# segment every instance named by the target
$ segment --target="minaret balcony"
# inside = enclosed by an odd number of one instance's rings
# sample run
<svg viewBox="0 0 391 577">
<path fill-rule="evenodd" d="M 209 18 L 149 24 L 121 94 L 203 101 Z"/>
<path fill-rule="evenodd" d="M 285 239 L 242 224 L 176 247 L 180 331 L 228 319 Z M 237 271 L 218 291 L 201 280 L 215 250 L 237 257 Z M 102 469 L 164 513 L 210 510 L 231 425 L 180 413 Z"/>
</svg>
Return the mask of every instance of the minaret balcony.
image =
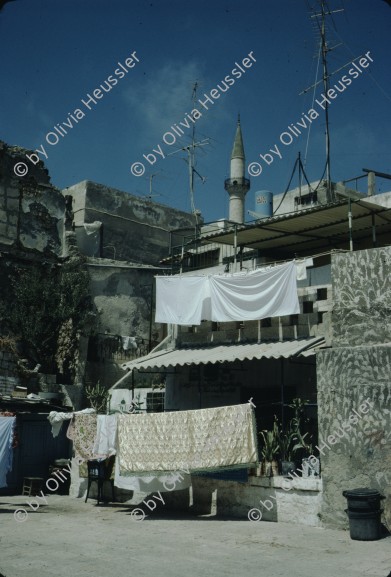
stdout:
<svg viewBox="0 0 391 577">
<path fill-rule="evenodd" d="M 250 188 L 250 180 L 246 178 L 242 177 L 238 177 L 236 178 L 231 178 L 225 179 L 224 186 L 225 190 L 229 190 L 229 189 L 233 190 L 238 189 L 244 190 L 246 193 Z"/>
</svg>

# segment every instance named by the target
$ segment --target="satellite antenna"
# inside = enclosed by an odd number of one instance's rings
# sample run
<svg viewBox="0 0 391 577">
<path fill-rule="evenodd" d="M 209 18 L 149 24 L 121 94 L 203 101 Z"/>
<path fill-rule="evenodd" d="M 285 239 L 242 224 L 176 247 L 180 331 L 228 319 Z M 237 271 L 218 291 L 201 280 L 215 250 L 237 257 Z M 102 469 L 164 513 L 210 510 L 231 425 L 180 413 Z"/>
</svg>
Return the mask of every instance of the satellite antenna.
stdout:
<svg viewBox="0 0 391 577">
<path fill-rule="evenodd" d="M 194 197 L 194 173 L 201 179 L 202 183 L 205 183 L 206 179 L 205 177 L 201 176 L 195 168 L 195 149 L 209 144 L 210 140 L 209 138 L 196 142 L 195 139 L 195 123 L 193 123 L 192 128 L 191 143 L 169 154 L 174 154 L 181 151 L 187 152 L 187 158 L 186 160 L 188 164 L 189 174 L 189 187 L 190 197 L 191 213 L 195 216 L 196 224 L 196 228 L 198 225 L 198 216 L 200 215 L 200 211 L 195 208 Z M 198 84 L 197 80 L 193 86 L 192 96 L 193 106 L 194 111 Z"/>
</svg>

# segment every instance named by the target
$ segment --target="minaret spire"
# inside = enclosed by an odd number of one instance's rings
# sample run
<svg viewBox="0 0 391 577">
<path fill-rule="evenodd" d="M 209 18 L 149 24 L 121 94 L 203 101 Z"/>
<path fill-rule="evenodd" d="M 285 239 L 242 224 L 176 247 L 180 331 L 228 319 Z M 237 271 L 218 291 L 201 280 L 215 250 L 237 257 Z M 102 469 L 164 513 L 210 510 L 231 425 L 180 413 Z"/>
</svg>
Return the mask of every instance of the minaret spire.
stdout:
<svg viewBox="0 0 391 577">
<path fill-rule="evenodd" d="M 238 116 L 237 127 L 235 136 L 234 143 L 231 156 L 231 161 L 235 158 L 239 158 L 245 160 L 245 156 L 241 129 L 240 120 L 240 113 Z"/>
<path fill-rule="evenodd" d="M 236 132 L 231 156 L 230 169 L 230 178 L 225 180 L 225 188 L 229 194 L 230 199 L 229 206 L 229 220 L 233 222 L 244 223 L 244 212 L 245 196 L 250 187 L 250 181 L 244 177 L 245 173 L 245 157 L 240 120 L 240 116 L 238 113 L 238 118 Z"/>
</svg>

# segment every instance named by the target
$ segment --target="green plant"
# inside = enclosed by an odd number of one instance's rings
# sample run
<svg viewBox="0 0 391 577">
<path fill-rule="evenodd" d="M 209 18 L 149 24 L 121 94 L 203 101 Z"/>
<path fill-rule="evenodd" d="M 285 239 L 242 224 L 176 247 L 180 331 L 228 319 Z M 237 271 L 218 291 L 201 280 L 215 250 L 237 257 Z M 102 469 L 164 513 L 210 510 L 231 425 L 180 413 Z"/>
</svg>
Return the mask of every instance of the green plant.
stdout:
<svg viewBox="0 0 391 577">
<path fill-rule="evenodd" d="M 56 265 L 35 265 L 29 268 L 17 268 L 12 271 L 7 295 L 14 305 L 2 310 L 3 323 L 7 328 L 11 336 L 20 338 L 26 350 L 26 355 L 36 363 L 41 363 L 43 372 L 62 372 L 67 374 L 71 380 L 74 376 L 77 360 L 78 345 L 81 334 L 88 332 L 94 315 L 89 294 L 89 276 L 82 259 L 74 259 L 60 266 Z"/>
<path fill-rule="evenodd" d="M 263 460 L 269 462 L 273 461 L 279 449 L 279 443 L 278 441 L 279 437 L 278 422 L 276 416 L 275 418 L 272 430 L 264 430 L 260 431 L 261 441 L 261 453 Z"/>
<path fill-rule="evenodd" d="M 290 462 L 294 461 L 294 457 L 297 452 L 302 446 L 299 439 L 297 432 L 292 426 L 292 420 L 288 426 L 287 430 L 279 432 L 279 449 L 281 460 Z"/>
<path fill-rule="evenodd" d="M 109 390 L 107 389 L 98 381 L 96 385 L 86 386 L 85 389 L 85 393 L 91 405 L 91 407 L 95 409 L 96 413 L 101 414 L 106 414 L 109 395 Z"/>
<path fill-rule="evenodd" d="M 294 416 L 289 425 L 289 429 L 295 441 L 297 442 L 294 448 L 296 452 L 302 448 L 308 455 L 312 454 L 312 437 L 308 431 L 304 432 L 302 431 L 309 426 L 309 420 L 305 414 L 305 407 L 308 402 L 303 400 L 300 398 L 295 398 L 289 406 L 294 410 Z"/>
</svg>

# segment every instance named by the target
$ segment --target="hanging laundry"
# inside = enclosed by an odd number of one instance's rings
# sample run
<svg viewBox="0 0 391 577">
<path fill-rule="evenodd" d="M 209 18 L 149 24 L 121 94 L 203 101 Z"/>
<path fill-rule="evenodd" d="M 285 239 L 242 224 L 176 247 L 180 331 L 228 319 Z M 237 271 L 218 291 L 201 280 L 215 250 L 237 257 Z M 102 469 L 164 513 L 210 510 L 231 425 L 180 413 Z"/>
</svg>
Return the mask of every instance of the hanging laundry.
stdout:
<svg viewBox="0 0 391 577">
<path fill-rule="evenodd" d="M 66 434 L 69 439 L 73 441 L 73 448 L 76 456 L 86 460 L 92 460 L 94 457 L 94 447 L 97 429 L 97 415 L 95 414 L 75 413 L 73 418 L 69 426 Z"/>
<path fill-rule="evenodd" d="M 115 444 L 116 446 L 117 420 L 117 415 L 97 415 L 97 427 L 96 436 L 93 449 L 94 457 L 97 458 L 107 458 L 116 454 Z"/>
<path fill-rule="evenodd" d="M 8 472 L 12 469 L 13 455 L 13 448 L 12 450 L 14 431 L 16 417 L 5 417 L 1 416 L 0 419 L 0 487 L 6 487 L 7 485 L 6 477 Z"/>
<path fill-rule="evenodd" d="M 182 325 L 198 325 L 203 320 L 209 320 L 219 322 L 258 320 L 263 318 L 298 314 L 300 310 L 296 282 L 296 268 L 294 262 L 289 262 L 284 264 L 268 267 L 245 273 L 241 272 L 228 275 L 156 277 L 156 322 L 168 323 Z"/>
<path fill-rule="evenodd" d="M 138 347 L 136 339 L 134 336 L 121 336 L 122 346 L 122 347 L 125 352 L 129 350 L 137 350 Z"/>
<path fill-rule="evenodd" d="M 91 408 L 88 408 L 81 411 L 75 412 L 69 412 L 67 413 L 63 412 L 51 411 L 47 417 L 52 427 L 52 433 L 53 437 L 57 437 L 61 429 L 62 425 L 64 421 L 72 419 L 75 414 L 84 413 L 86 414 L 95 413 L 95 410 Z"/>
<path fill-rule="evenodd" d="M 246 466 L 257 461 L 257 451 L 255 421 L 250 404 L 205 409 L 173 412 L 126 415 L 118 415 L 118 449 L 117 456 L 119 460 L 120 474 L 124 476 L 139 472 L 156 473 L 183 470 L 199 471 L 216 470 L 222 467 Z M 227 423 L 232 425 L 232 435 L 226 435 Z"/>
<path fill-rule="evenodd" d="M 210 282 L 211 306 L 212 316 L 210 320 L 220 322 L 255 320 L 270 317 L 283 316 L 300 313 L 296 282 L 296 268 L 294 262 L 261 269 L 245 273 L 240 273 L 229 276 L 210 276 Z"/>
<path fill-rule="evenodd" d="M 126 490 L 150 493 L 157 491 L 163 492 L 168 491 L 185 489 L 191 486 L 191 475 L 181 471 L 177 475 L 176 472 L 166 473 L 157 473 L 153 475 L 144 474 L 142 475 L 133 475 L 121 476 L 120 471 L 118 453 L 115 462 L 115 470 L 114 485 L 119 488 Z"/>
<path fill-rule="evenodd" d="M 295 262 L 296 266 L 296 278 L 298 281 L 307 279 L 306 261 L 304 260 L 300 260 L 302 261 L 297 261 Z"/>
<path fill-rule="evenodd" d="M 202 319 L 206 319 L 210 317 L 210 303 L 209 284 L 208 277 L 202 276 L 189 276 L 185 277 L 169 276 L 156 277 L 156 305 L 155 322 L 171 323 L 175 324 L 184 325 L 200 324 Z"/>
</svg>

